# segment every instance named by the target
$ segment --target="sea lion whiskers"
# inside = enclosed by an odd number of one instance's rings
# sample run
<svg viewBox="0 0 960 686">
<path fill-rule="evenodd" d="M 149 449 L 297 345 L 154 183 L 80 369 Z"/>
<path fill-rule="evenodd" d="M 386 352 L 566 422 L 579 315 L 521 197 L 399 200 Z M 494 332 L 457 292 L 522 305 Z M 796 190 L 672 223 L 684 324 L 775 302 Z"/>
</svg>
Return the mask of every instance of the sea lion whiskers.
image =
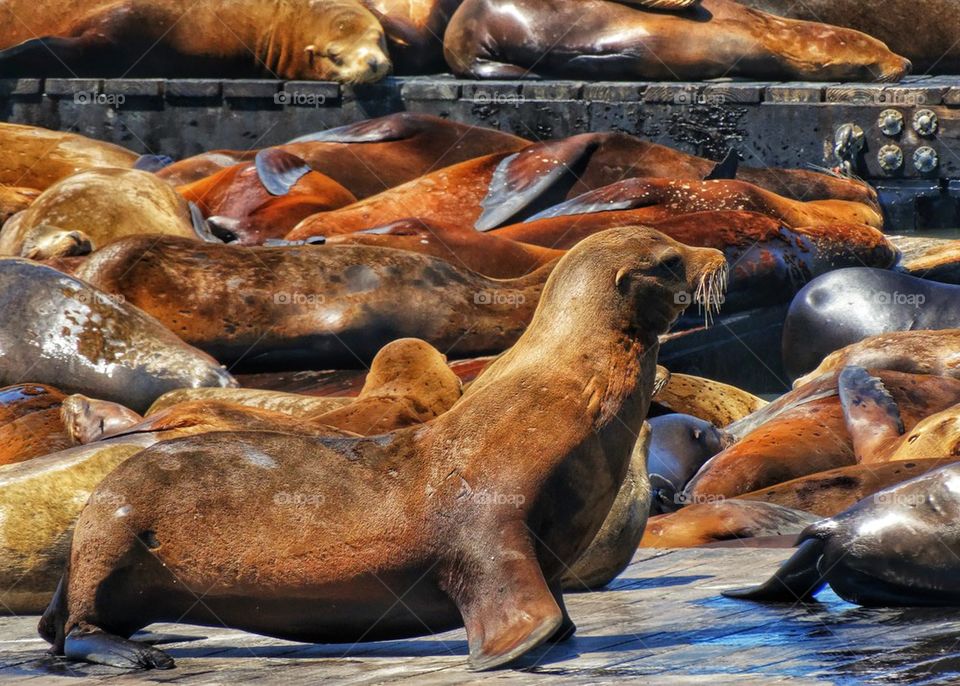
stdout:
<svg viewBox="0 0 960 686">
<path fill-rule="evenodd" d="M 693 299 L 698 305 L 698 310 L 704 314 L 705 326 L 709 327 L 712 323 L 714 314 L 719 314 L 721 308 L 724 301 L 724 297 L 729 278 L 729 265 L 725 262 L 720 267 L 701 276 L 694 294 Z"/>
</svg>

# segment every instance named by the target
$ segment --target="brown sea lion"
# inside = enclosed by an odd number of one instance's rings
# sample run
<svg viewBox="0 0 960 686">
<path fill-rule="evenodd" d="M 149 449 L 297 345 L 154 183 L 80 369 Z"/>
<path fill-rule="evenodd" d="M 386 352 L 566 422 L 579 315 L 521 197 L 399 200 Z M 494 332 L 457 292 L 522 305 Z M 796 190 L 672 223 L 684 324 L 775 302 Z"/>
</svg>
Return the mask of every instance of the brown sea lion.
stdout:
<svg viewBox="0 0 960 686">
<path fill-rule="evenodd" d="M 576 628 L 563 608 L 559 579 L 595 539 L 624 479 L 649 404 L 659 338 L 683 311 L 676 294 L 699 291 L 706 305 L 717 300 L 706 284 L 720 289 L 726 262 L 718 251 L 688 248 L 652 231 L 614 230 L 590 238 L 563 258 L 549 280 L 534 319 L 516 345 L 496 360 L 456 406 L 429 424 L 376 437 L 328 441 L 264 432 L 212 434 L 166 442 L 123 463 L 97 488 L 76 524 L 67 575 L 40 625 L 58 654 L 130 668 L 173 667 L 173 660 L 162 651 L 127 640 L 135 630 L 171 613 L 188 622 L 206 622 L 208 608 L 229 626 L 305 641 L 381 640 L 435 632 L 465 624 L 472 669 L 488 669 L 509 663 L 543 642 L 567 639 Z M 227 556 L 246 560 L 242 566 L 229 565 L 211 535 L 234 541 Z M 204 605 L 186 601 L 184 590 L 204 585 Z M 120 495 L 123 505 L 101 502 L 104 493 Z M 121 577 L 113 573 L 118 563 L 129 570 Z M 403 606 L 396 604 L 397 590 L 405 593 Z M 177 515 L 188 502 L 191 516 Z M 255 541 L 274 541 L 267 551 Z M 133 484 L 155 483 L 149 491 Z"/>
<path fill-rule="evenodd" d="M 821 519 L 813 514 L 764 502 L 741 500 L 722 500 L 691 505 L 673 513 L 656 516 L 650 519 L 640 545 L 647 548 L 683 548 L 703 546 L 720 541 L 792 534 L 798 534 L 806 527 Z"/>
<path fill-rule="evenodd" d="M 5 186 L 0 186 L 0 227 L 12 216 L 28 208 L 33 201 L 40 195 L 40 191 L 35 189 L 29 188 Z"/>
<path fill-rule="evenodd" d="M 760 398 L 733 386 L 705 378 L 682 374 L 671 374 L 666 384 L 653 398 L 653 403 L 675 413 L 695 416 L 717 427 L 723 427 L 763 408 L 768 403 Z"/>
<path fill-rule="evenodd" d="M 289 369 L 357 365 L 372 358 L 389 340 L 416 335 L 450 355 L 465 356 L 500 352 L 515 342 L 531 318 L 551 264 L 520 280 L 491 280 L 437 259 L 404 251 L 352 246 L 331 250 L 316 246 L 266 248 L 217 245 L 176 238 L 152 236 L 120 240 L 93 254 L 76 273 L 80 278 L 145 310 L 185 340 L 225 362 L 243 361 L 244 366 Z"/>
<path fill-rule="evenodd" d="M 141 415 L 119 404 L 90 398 L 81 394 L 73 394 L 65 399 L 60 409 L 60 417 L 69 435 L 75 444 L 82 445 L 96 441 L 142 421 Z"/>
<path fill-rule="evenodd" d="M 66 396 L 59 390 L 52 386 L 40 384 L 23 383 L 0 388 L 0 426 L 5 425 L 33 412 L 59 407 Z"/>
<path fill-rule="evenodd" d="M 683 492 L 687 502 L 697 502 L 706 497 L 734 497 L 803 476 L 855 464 L 857 460 L 841 402 L 845 380 L 840 374 L 815 382 L 824 392 L 813 393 L 803 402 L 790 404 L 773 418 L 766 421 L 705 464 Z M 946 409 L 960 402 L 960 381 L 939 377 L 873 370 L 898 404 L 904 425 L 908 431 L 930 415 Z M 755 413 L 762 416 L 776 403 Z M 829 393 L 838 383 L 840 387 L 837 395 Z M 806 392 L 802 388 L 792 392 L 793 397 Z M 736 429 L 736 423 L 726 430 Z"/>
<path fill-rule="evenodd" d="M 257 154 L 256 161 L 236 164 L 206 178 L 176 189 L 187 200 L 196 204 L 223 240 L 235 240 L 240 244 L 257 245 L 270 238 L 283 238 L 300 220 L 314 213 L 340 208 L 356 201 L 355 197 L 346 189 L 325 175 L 312 171 L 303 160 L 278 148 L 272 148 Z"/>
<path fill-rule="evenodd" d="M 327 80 L 358 83 L 377 81 L 391 69 L 382 29 L 377 20 L 360 3 L 349 0 L 283 0 L 275 3 L 258 0 L 234 0 L 226 5 L 216 0 L 74 0 L 29 2 L 25 0 L 9 0 L 0 7 L 0 19 L 7 28 L 0 43 L 0 67 L 5 74 L 23 76 L 176 77 L 238 77 L 263 75 L 281 79 Z"/>
<path fill-rule="evenodd" d="M 75 174 L 56 183 L 43 192 L 25 211 L 6 223 L 0 233 L 0 254 L 42 258 L 79 254 L 74 247 L 85 242 L 87 248 L 98 248 L 115 239 L 130 235 L 158 234 L 200 239 L 188 203 L 168 185 L 147 172 L 132 169 L 96 168 Z M 62 233 L 62 250 L 58 252 L 49 246 L 57 240 L 57 229 Z"/>
<path fill-rule="evenodd" d="M 143 415 L 149 417 L 161 411 L 181 403 L 198 401 L 213 400 L 232 404 L 258 408 L 298 416 L 308 413 L 322 413 L 337 409 L 352 402 L 355 398 L 348 396 L 322 396 L 318 397 L 295 393 L 246 388 L 197 388 L 193 389 L 179 389 L 166 393 L 157 399 Z"/>
<path fill-rule="evenodd" d="M 827 356 L 818 368 L 794 381 L 794 387 L 798 388 L 826 374 L 838 372 L 848 365 L 918 374 L 925 374 L 955 378 L 960 378 L 960 329 L 943 329 L 939 330 L 922 330 L 893 332 L 870 337 L 834 352 Z"/>
<path fill-rule="evenodd" d="M 81 393 L 122 404 L 136 411 L 143 411 L 165 391 L 186 387 L 235 385 L 233 378 L 209 356 L 189 346 L 154 319 L 136 308 L 77 279 L 40 264 L 17 258 L 0 258 L 0 351 L 0 384 L 22 383 L 26 373 L 33 382 L 55 384 L 64 391 Z"/>
<path fill-rule="evenodd" d="M 953 284 L 960 284 L 960 240 L 939 239 L 908 236 L 890 236 L 891 241 L 901 253 L 896 269 L 911 276 Z"/>
<path fill-rule="evenodd" d="M 326 175 L 338 182 L 360 199 L 379 193 L 441 168 L 481 156 L 500 152 L 512 153 L 530 145 L 529 141 L 498 130 L 455 122 L 432 115 L 409 112 L 401 112 L 302 136 L 277 148 L 304 159 L 313 170 Z M 221 150 L 201 154 L 172 164 L 158 171 L 157 175 L 175 185 L 191 183 L 240 162 L 253 160 L 258 151 L 231 151 Z"/>
<path fill-rule="evenodd" d="M 306 219 L 287 236 L 293 241 L 316 235 L 330 236 L 375 227 L 413 216 L 440 224 L 458 224 L 488 229 L 521 219 L 539 210 L 628 178 L 645 177 L 699 181 L 710 176 L 718 165 L 708 160 L 683 153 L 621 133 L 588 133 L 529 146 L 522 151 L 489 155 L 438 170 L 364 200 L 348 208 Z M 738 179 L 775 191 L 783 191 L 806 200 L 833 199 L 861 203 L 877 209 L 875 193 L 863 184 L 812 172 L 742 167 L 735 172 Z M 308 161 L 307 155 L 291 150 Z M 715 207 L 702 206 L 689 211 Z"/>
<path fill-rule="evenodd" d="M 444 55 L 452 71 L 460 77 L 514 79 L 535 77 L 640 80 L 697 80 L 737 76 L 760 79 L 815 81 L 897 81 L 911 70 L 910 62 L 890 51 L 883 43 L 863 33 L 822 24 L 785 19 L 744 7 L 733 0 L 704 0 L 680 13 L 640 11 L 622 3 L 588 0 L 572 6 L 559 0 L 519 0 L 503 6 L 498 0 L 466 0 L 452 17 L 444 37 Z"/>
<path fill-rule="evenodd" d="M 11 464 L 67 448 L 75 444 L 58 418 L 61 406 L 66 396 L 54 387 L 36 384 L 18 384 L 0 389 L 0 465 Z"/>
<path fill-rule="evenodd" d="M 0 165 L 0 185 L 32 188 L 42 191 L 58 181 L 77 172 L 100 167 L 131 168 L 140 156 L 135 153 L 116 145 L 91 139 L 74 133 L 55 131 L 39 127 L 0 122 L 0 147 L 4 152 Z"/>
<path fill-rule="evenodd" d="M 889 0 L 874 9 L 859 0 L 804 0 L 800 3 L 789 0 L 739 0 L 743 5 L 776 15 L 795 19 L 819 22 L 857 30 L 884 42 L 893 51 L 910 59 L 918 73 L 955 74 L 960 68 L 960 46 L 957 41 L 960 31 L 960 3 L 956 0 L 923 0 L 919 1 Z M 922 36 L 923 40 L 917 40 L 915 36 Z M 903 31 L 908 25 L 911 31 Z"/>
<path fill-rule="evenodd" d="M 530 245 L 498 237 L 490 233 L 479 232 L 461 224 L 442 225 L 414 218 L 410 218 L 358 233 L 331 236 L 326 239 L 324 244 L 332 247 L 344 245 L 362 245 L 407 250 L 433 256 L 493 278 L 516 278 L 525 275 L 562 256 L 564 251 Z"/>
<path fill-rule="evenodd" d="M 893 462 L 854 465 L 805 476 L 739 496 L 736 499 L 761 501 L 785 507 L 807 511 L 822 517 L 832 517 L 867 497 L 932 470 L 959 461 L 958 457 L 947 457 Z"/>
</svg>

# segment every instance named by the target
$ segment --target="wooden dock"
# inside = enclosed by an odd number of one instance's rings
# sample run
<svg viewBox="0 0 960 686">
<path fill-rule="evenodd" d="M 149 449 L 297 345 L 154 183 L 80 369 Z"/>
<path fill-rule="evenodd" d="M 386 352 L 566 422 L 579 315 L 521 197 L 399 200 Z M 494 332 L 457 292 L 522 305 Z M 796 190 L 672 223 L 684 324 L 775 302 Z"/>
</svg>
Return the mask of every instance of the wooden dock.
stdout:
<svg viewBox="0 0 960 686">
<path fill-rule="evenodd" d="M 413 640 L 337 646 L 296 644 L 229 630 L 176 625 L 154 625 L 144 637 L 163 646 L 178 662 L 175 670 L 128 674 L 110 668 L 70 663 L 46 655 L 46 645 L 35 635 L 36 617 L 0 617 L 0 683 L 59 684 L 104 683 L 244 684 L 248 683 L 313 684 L 575 684 L 643 683 L 660 684 L 814 684 L 957 683 L 960 678 L 960 610 L 866 609 L 844 603 L 828 591 L 815 606 L 765 606 L 721 598 L 720 590 L 759 581 L 773 570 L 789 551 L 744 549 L 640 551 L 632 565 L 607 591 L 566 596 L 568 607 L 579 628 L 574 640 L 538 650 L 512 669 L 480 674 L 465 670 L 466 644 L 462 630 Z"/>
</svg>

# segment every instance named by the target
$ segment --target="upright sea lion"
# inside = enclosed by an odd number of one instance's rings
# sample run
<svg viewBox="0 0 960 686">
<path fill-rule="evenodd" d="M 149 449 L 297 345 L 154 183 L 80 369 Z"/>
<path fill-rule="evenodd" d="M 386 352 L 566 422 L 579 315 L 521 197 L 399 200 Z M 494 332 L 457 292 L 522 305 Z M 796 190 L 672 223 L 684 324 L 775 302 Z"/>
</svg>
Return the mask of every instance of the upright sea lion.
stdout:
<svg viewBox="0 0 960 686">
<path fill-rule="evenodd" d="M 817 368 L 794 381 L 794 387 L 798 388 L 826 374 L 837 372 L 848 366 L 858 366 L 868 368 L 889 370 L 915 374 L 925 374 L 955 378 L 960 378 L 960 329 L 944 329 L 940 330 L 917 330 L 892 332 L 869 337 L 840 349 L 827 356 Z"/>
<path fill-rule="evenodd" d="M 709 422 L 690 415 L 672 414 L 649 419 L 652 434 L 647 465 L 651 494 L 649 511 L 653 515 L 675 511 L 685 504 L 679 496 L 690 480 L 706 462 L 732 443 L 731 437 Z"/>
<path fill-rule="evenodd" d="M 563 251 L 526 244 L 477 231 L 461 224 L 442 225 L 414 218 L 410 218 L 358 233 L 331 236 L 326 239 L 324 244 L 332 247 L 343 245 L 364 245 L 407 250 L 437 257 L 493 278 L 515 278 L 526 275 L 563 255 Z"/>
<path fill-rule="evenodd" d="M 956 0 L 924 0 L 920 1 L 887 0 L 875 9 L 858 0 L 805 0 L 799 3 L 788 0 L 739 0 L 746 6 L 781 16 L 802 20 L 816 21 L 857 30 L 884 42 L 893 51 L 906 57 L 912 62 L 918 73 L 955 74 L 960 67 L 960 45 L 956 42 L 960 32 L 960 3 Z M 903 31 L 907 25 L 911 31 Z"/>
<path fill-rule="evenodd" d="M 16 258 L 0 259 L 0 348 L 0 384 L 22 383 L 26 373 L 33 382 L 55 384 L 64 391 L 84 393 L 91 396 L 120 403 L 136 411 L 143 411 L 165 391 L 183 387 L 236 385 L 234 379 L 210 357 L 185 343 L 154 319 L 136 308 L 77 279 L 40 264 Z"/>
<path fill-rule="evenodd" d="M 938 458 L 854 465 L 805 476 L 738 496 L 737 499 L 761 501 L 813 513 L 821 517 L 832 517 L 867 497 L 932 470 L 958 461 L 957 457 Z"/>
<path fill-rule="evenodd" d="M 382 29 L 374 16 L 354 0 L 282 0 L 274 3 L 261 0 L 234 0 L 227 4 L 213 0 L 73 0 L 51 1 L 8 0 L 0 8 L 0 20 L 6 29 L 0 42 L 0 66 L 5 74 L 18 76 L 177 77 L 245 77 L 265 75 L 281 79 L 328 80 L 359 83 L 377 81 L 391 69 Z"/>
<path fill-rule="evenodd" d="M 943 606 L 960 604 L 960 597 L 955 584 L 959 546 L 955 524 L 959 517 L 957 480 L 960 475 L 960 465 L 953 464 L 930 472 L 865 499 L 839 515 L 808 527 L 800 537 L 797 551 L 769 581 L 751 589 L 724 592 L 725 596 L 759 601 L 796 603 L 810 600 L 827 584 L 845 601 L 867 606 Z"/>
<path fill-rule="evenodd" d="M 0 185 L 34 188 L 43 191 L 59 180 L 78 172 L 97 167 L 131 168 L 139 157 L 136 153 L 116 145 L 91 139 L 74 133 L 55 131 L 39 127 L 0 122 L 0 147 L 4 152 L 0 165 Z"/>
<path fill-rule="evenodd" d="M 888 271 L 864 268 L 848 268 L 820 276 L 801 290 L 791 304 L 784 326 L 782 351 L 785 369 L 793 379 L 806 374 L 819 365 L 830 353 L 873 336 L 900 331 L 960 328 L 960 307 L 957 303 L 960 286 L 942 284 Z"/>
<path fill-rule="evenodd" d="M 704 0 L 680 13 L 640 11 L 622 3 L 586 0 L 573 6 L 559 0 L 519 0 L 503 6 L 499 0 L 465 0 L 452 18 L 444 37 L 444 54 L 450 68 L 460 77 L 514 79 L 535 77 L 640 80 L 697 80 L 738 76 L 758 79 L 816 81 L 897 81 L 911 70 L 910 62 L 890 51 L 883 43 L 860 32 L 821 24 L 780 18 L 745 7 L 732 0 Z"/>
<path fill-rule="evenodd" d="M 773 418 L 768 420 L 706 463 L 688 485 L 683 495 L 690 503 L 709 497 L 734 497 L 803 476 L 855 464 L 857 460 L 841 401 L 851 380 L 840 375 L 817 382 L 824 391 L 839 384 L 837 396 L 826 392 L 812 393 L 805 402 L 791 403 Z M 960 402 L 960 381 L 940 377 L 876 370 L 870 370 L 879 377 L 898 405 L 904 426 L 908 432 L 932 414 L 942 411 Z M 805 392 L 801 387 L 793 395 Z M 767 408 L 756 414 L 763 415 Z"/>
<path fill-rule="evenodd" d="M 380 226 L 412 216 L 441 224 L 475 225 L 485 230 L 516 221 L 560 202 L 629 178 L 640 177 L 701 181 L 712 174 L 717 164 L 621 133 L 588 133 L 529 146 L 519 152 L 492 154 L 444 168 L 368 198 L 350 207 L 306 219 L 287 236 L 293 241 L 316 235 L 330 236 Z M 776 169 L 758 170 L 744 167 L 737 170 L 737 178 L 764 188 L 792 189 L 805 200 L 834 199 L 869 205 L 871 222 L 880 222 L 874 193 L 862 184 L 815 173 Z M 715 209 L 712 204 L 684 210 Z"/>
<path fill-rule="evenodd" d="M 80 278 L 145 310 L 182 338 L 224 362 L 244 361 L 244 365 L 288 369 L 354 366 L 372 358 L 383 345 L 397 338 L 416 336 L 451 355 L 464 356 L 501 352 L 515 342 L 531 318 L 551 264 L 521 279 L 499 281 L 483 277 L 440 260 L 400 250 L 347 246 L 332 250 L 314 246 L 272 248 L 203 244 L 183 239 L 152 236 L 120 240 L 93 254 L 76 273 Z"/>
<path fill-rule="evenodd" d="M 659 338 L 683 311 L 676 294 L 700 291 L 704 304 L 717 301 L 705 284 L 720 288 L 726 264 L 718 251 L 687 248 L 653 231 L 615 230 L 592 237 L 564 257 L 548 281 L 534 319 L 517 344 L 486 369 L 475 390 L 430 424 L 373 438 L 321 440 L 264 432 L 213 434 L 165 442 L 120 465 L 97 489 L 76 524 L 68 571 L 40 626 L 58 654 L 130 668 L 173 667 L 173 660 L 162 651 L 127 640 L 134 631 L 172 613 L 183 621 L 204 623 L 213 612 L 229 626 L 305 641 L 383 640 L 466 626 L 472 668 L 489 669 L 512 661 L 543 642 L 568 638 L 576 628 L 563 608 L 559 579 L 592 542 L 615 500 L 650 402 Z M 204 585 L 204 604 L 187 601 L 185 590 Z M 101 502 L 105 493 L 120 495 L 123 505 Z M 228 548 L 211 544 L 211 534 L 233 542 Z M 186 503 L 192 515 L 178 515 Z M 154 483 L 149 491 L 133 484 Z M 266 551 L 258 541 L 274 542 Z"/>
<path fill-rule="evenodd" d="M 303 160 L 278 148 L 272 148 L 258 153 L 256 161 L 236 164 L 206 178 L 176 189 L 186 199 L 196 204 L 221 238 L 235 240 L 241 244 L 257 245 L 270 238 L 281 238 L 301 220 L 314 213 L 340 208 L 356 201 L 355 197 L 346 189 L 328 177 L 312 170 Z"/>
<path fill-rule="evenodd" d="M 669 378 L 662 389 L 655 394 L 653 403 L 671 412 L 694 416 L 717 427 L 724 427 L 761 409 L 767 405 L 766 401 L 743 390 L 714 380 L 683 374 L 670 374 Z"/>
<path fill-rule="evenodd" d="M 675 512 L 650 518 L 640 546 L 648 548 L 682 548 L 702 546 L 721 541 L 747 539 L 760 537 L 798 534 L 820 518 L 812 514 L 770 503 L 744 500 L 722 500 L 691 505 Z"/>
<path fill-rule="evenodd" d="M 98 248 L 115 239 L 130 235 L 160 234 L 198 239 L 198 230 L 186 201 L 168 185 L 149 173 L 133 169 L 95 168 L 75 174 L 54 184 L 42 193 L 29 208 L 7 223 L 0 234 L 0 255 L 33 256 L 44 258 L 79 254 L 70 247 L 85 241 L 88 248 Z M 63 235 L 64 248 L 59 252 L 48 247 L 39 252 L 30 250 L 38 244 L 48 246 L 59 235 Z"/>
<path fill-rule="evenodd" d="M 493 153 L 512 153 L 530 145 L 529 141 L 498 130 L 455 122 L 432 115 L 409 112 L 400 112 L 299 137 L 277 148 L 304 159 L 314 171 L 325 174 L 345 187 L 358 198 L 362 199 L 407 182 L 441 168 Z M 239 162 L 253 160 L 258 151 L 232 151 L 220 150 L 201 154 L 172 164 L 158 171 L 157 175 L 175 185 L 181 185 L 201 179 Z"/>
</svg>

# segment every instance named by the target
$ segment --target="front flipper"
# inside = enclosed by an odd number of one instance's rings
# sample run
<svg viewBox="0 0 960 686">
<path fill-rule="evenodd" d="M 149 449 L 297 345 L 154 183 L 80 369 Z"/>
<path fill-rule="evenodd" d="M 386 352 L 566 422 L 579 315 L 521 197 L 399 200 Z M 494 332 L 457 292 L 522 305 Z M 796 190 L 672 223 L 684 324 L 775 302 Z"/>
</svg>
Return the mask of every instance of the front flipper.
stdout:
<svg viewBox="0 0 960 686">
<path fill-rule="evenodd" d="M 897 403 L 879 378 L 871 376 L 866 369 L 856 366 L 847 366 L 839 374 L 838 389 L 847 429 L 852 439 L 856 458 L 859 463 L 883 461 L 890 449 L 904 433 L 904 427 Z"/>
<path fill-rule="evenodd" d="M 72 629 L 66 637 L 64 648 L 64 653 L 67 658 L 131 670 L 144 669 L 172 669 L 175 665 L 174 660 L 164 651 L 108 633 L 97 627 L 88 625 L 78 625 Z"/>
<path fill-rule="evenodd" d="M 740 159 L 738 153 L 734 148 L 730 148 L 723 160 L 716 164 L 712 171 L 706 176 L 704 180 L 735 180 L 738 172 Z"/>
<path fill-rule="evenodd" d="M 526 528 L 522 521 L 501 530 L 496 541 L 486 545 L 479 541 L 470 541 L 470 548 L 480 553 L 471 552 L 450 571 L 447 589 L 463 616 L 469 646 L 469 668 L 478 671 L 492 669 L 509 663 L 551 638 L 564 624 L 564 615 L 544 577 L 529 536 L 509 529 Z"/>
<path fill-rule="evenodd" d="M 730 598 L 767 602 L 800 602 L 810 600 L 825 586 L 826 582 L 819 572 L 818 565 L 825 543 L 819 538 L 805 540 L 795 552 L 770 579 L 758 586 L 739 590 L 723 591 L 723 595 Z"/>
<path fill-rule="evenodd" d="M 631 178 L 587 192 L 542 211 L 524 220 L 525 223 L 554 217 L 636 209 L 651 206 L 660 201 L 660 194 L 655 186 L 644 178 Z"/>
<path fill-rule="evenodd" d="M 274 196 L 280 196 L 287 195 L 302 177 L 311 172 L 311 167 L 301 158 L 280 148 L 266 148 L 258 152 L 255 158 L 255 166 L 260 182 L 269 193 Z"/>
</svg>

